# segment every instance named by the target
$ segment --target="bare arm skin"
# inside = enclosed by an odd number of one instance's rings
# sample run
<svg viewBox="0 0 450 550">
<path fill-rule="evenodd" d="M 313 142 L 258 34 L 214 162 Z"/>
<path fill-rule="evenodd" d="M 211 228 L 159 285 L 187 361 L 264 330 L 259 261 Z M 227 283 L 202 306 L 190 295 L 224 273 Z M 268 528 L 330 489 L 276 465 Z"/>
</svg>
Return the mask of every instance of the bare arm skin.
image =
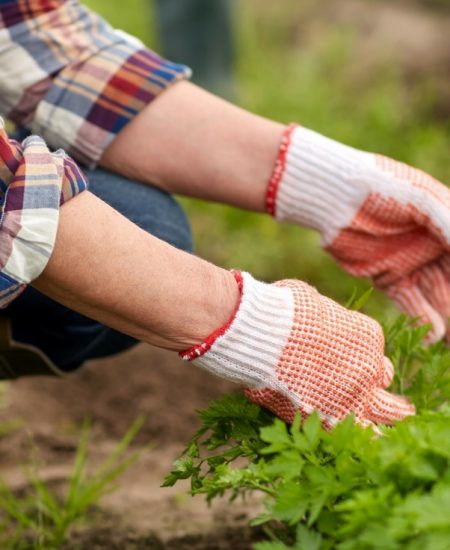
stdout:
<svg viewBox="0 0 450 550">
<path fill-rule="evenodd" d="M 60 302 L 147 342 L 177 351 L 197 342 L 228 320 L 238 300 L 236 285 L 229 273 L 190 255 L 178 251 L 146 234 L 89 194 L 84 194 L 63 207 L 56 249 L 44 274 L 35 284 L 38 288 Z M 266 190 L 285 128 L 281 125 L 244 111 L 187 82 L 180 82 L 162 94 L 121 131 L 100 160 L 103 166 L 132 178 L 155 184 L 168 191 L 226 203 L 256 211 L 264 211 Z M 303 137 L 295 147 L 305 155 L 307 169 L 299 167 L 291 184 L 295 187 L 285 199 L 285 208 L 293 209 L 292 222 L 317 228 L 328 227 L 329 198 L 348 185 L 347 164 L 353 169 L 352 159 L 357 158 L 361 179 L 368 170 L 368 181 L 385 182 L 388 195 L 393 190 L 403 196 L 403 190 L 414 189 L 414 180 L 424 176 L 400 178 L 376 166 L 368 169 L 367 155 L 317 135 L 309 145 L 309 157 L 304 153 L 308 130 L 300 130 Z M 409 274 L 420 275 L 431 259 L 436 261 L 438 283 L 432 287 L 442 289 L 443 299 L 435 300 L 439 312 L 440 330 L 436 338 L 442 336 L 448 316 L 448 241 L 442 237 L 448 234 L 448 189 L 438 182 L 429 180 L 430 190 L 416 206 L 419 211 L 426 199 L 432 205 L 423 212 L 436 212 L 435 224 L 440 223 L 439 239 L 431 230 L 430 238 L 437 253 L 428 259 L 430 247 L 413 233 L 408 237 L 412 222 L 405 223 L 404 234 L 422 252 L 410 255 L 414 263 L 402 272 L 403 239 L 398 239 L 399 260 L 392 254 L 393 242 L 386 244 L 392 258 L 393 283 L 405 285 L 407 303 L 418 303 L 412 310 L 405 307 L 403 295 L 396 302 L 413 316 L 427 315 L 423 300 L 414 300 L 408 281 Z M 369 258 L 362 257 L 369 270 L 353 273 L 366 276 L 377 275 L 377 266 L 372 267 L 373 229 L 369 227 L 367 243 L 352 250 L 350 239 L 343 239 L 343 259 L 368 252 Z M 324 208 L 317 207 L 317 182 L 311 175 L 318 175 L 322 188 L 330 173 L 339 175 L 338 181 L 330 180 L 333 192 L 324 191 Z M 338 227 L 329 245 L 339 241 L 340 232 L 347 229 L 345 225 Z M 397 208 L 400 220 L 405 218 L 401 200 Z M 317 138 L 328 145 L 313 148 Z M 403 173 L 405 168 L 388 159 L 392 165 Z M 357 204 L 350 220 L 358 214 L 361 205 Z M 344 192 L 339 204 L 343 208 L 346 204 Z M 291 197 L 301 197 L 293 206 Z M 358 236 L 366 238 L 359 225 Z M 305 205 L 314 209 L 304 212 Z M 355 208 L 354 200 L 348 207 Z M 443 197 L 436 202 L 435 195 Z"/>
<path fill-rule="evenodd" d="M 61 303 L 77 311 L 138 339 L 162 348 L 179 351 L 199 342 L 230 318 L 239 300 L 239 292 L 232 274 L 188 253 L 183 252 L 148 234 L 89 192 L 84 192 L 65 204 L 60 213 L 60 223 L 54 251 L 43 273 L 32 284 L 40 291 Z"/>
<path fill-rule="evenodd" d="M 100 163 L 104 167 L 133 179 L 153 184 L 170 192 L 229 204 L 263 213 L 266 187 L 273 168 L 284 129 L 283 125 L 250 113 L 227 102 L 184 80 L 168 89 L 158 97 L 122 130 L 102 156 Z"/>
<path fill-rule="evenodd" d="M 44 272 L 33 284 L 40 291 L 67 306 L 116 329 L 156 346 L 179 351 L 200 342 L 210 333 L 228 321 L 239 301 L 239 292 L 232 274 L 190 254 L 178 250 L 143 231 L 90 193 L 86 192 L 68 202 L 61 210 L 57 240 L 54 251 Z M 188 82 L 180 82 L 164 92 L 123 129 L 101 158 L 101 165 L 126 176 L 156 185 L 167 191 L 222 202 L 257 211 L 264 211 L 265 190 L 274 164 L 284 126 L 244 111 Z"/>
</svg>

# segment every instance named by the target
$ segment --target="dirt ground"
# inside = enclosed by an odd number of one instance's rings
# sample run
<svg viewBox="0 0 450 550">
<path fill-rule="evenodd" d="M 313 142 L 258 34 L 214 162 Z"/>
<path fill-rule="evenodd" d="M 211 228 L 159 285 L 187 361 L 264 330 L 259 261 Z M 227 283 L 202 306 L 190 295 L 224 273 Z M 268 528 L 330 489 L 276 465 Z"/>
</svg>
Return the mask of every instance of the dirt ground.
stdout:
<svg viewBox="0 0 450 550">
<path fill-rule="evenodd" d="M 176 356 L 141 344 L 134 349 L 114 358 L 91 362 L 80 372 L 65 380 L 47 379 L 23 379 L 9 385 L 1 412 L 2 419 L 22 419 L 22 427 L 0 439 L 0 471 L 9 486 L 18 490 L 26 488 L 27 482 L 22 465 L 31 461 L 39 464 L 42 477 L 62 490 L 73 460 L 77 439 L 77 428 L 86 416 L 92 419 L 92 444 L 90 464 L 95 465 L 111 451 L 135 419 L 142 415 L 145 423 L 135 442 L 136 447 L 152 442 L 153 447 L 122 476 L 118 490 L 104 498 L 92 524 L 75 531 L 64 550 L 93 549 L 217 550 L 228 549 L 242 550 L 251 548 L 251 541 L 259 538 L 259 530 L 246 528 L 249 513 L 259 506 L 257 502 L 238 503 L 218 502 L 209 508 L 202 497 L 187 496 L 187 485 L 164 489 L 160 487 L 163 478 L 198 425 L 194 410 L 206 406 L 208 401 L 235 387 L 179 360 Z"/>
</svg>

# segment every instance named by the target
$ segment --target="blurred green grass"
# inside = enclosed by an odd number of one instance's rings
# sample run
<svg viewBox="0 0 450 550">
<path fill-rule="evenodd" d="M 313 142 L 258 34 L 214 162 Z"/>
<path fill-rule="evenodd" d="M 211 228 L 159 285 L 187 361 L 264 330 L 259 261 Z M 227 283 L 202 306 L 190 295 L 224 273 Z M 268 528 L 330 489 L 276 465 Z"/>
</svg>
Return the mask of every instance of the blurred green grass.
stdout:
<svg viewBox="0 0 450 550">
<path fill-rule="evenodd" d="M 272 2 L 247 0 L 235 4 L 237 103 L 253 112 L 284 122 L 297 121 L 331 137 L 360 148 L 385 154 L 427 170 L 447 183 L 450 179 L 450 167 L 448 163 L 450 120 L 438 120 L 436 113 L 436 89 L 432 75 L 412 83 L 402 75 L 401 67 L 394 66 L 383 53 L 383 44 L 380 44 L 380 59 L 368 68 L 358 49 L 357 30 L 346 24 L 336 24 L 313 46 L 305 46 L 302 36 L 320 19 L 320 9 L 327 9 L 331 2 L 287 0 Z M 343 273 L 319 248 L 317 235 L 299 228 L 276 225 L 269 217 L 244 212 L 224 206 L 190 199 L 181 199 L 192 220 L 197 254 L 223 266 L 249 270 L 258 277 L 268 280 L 290 277 L 302 278 L 317 286 L 319 290 L 344 303 L 355 287 L 361 292 L 370 285 L 365 281 L 357 281 Z M 157 33 L 153 23 L 151 1 L 129 0 L 124 10 L 119 0 L 87 0 L 87 4 L 103 14 L 112 24 L 137 36 L 153 49 L 158 49 Z M 365 309 L 378 317 L 391 311 L 387 301 L 380 294 L 376 293 Z M 368 3 L 371 9 L 377 10 L 377 3 Z"/>
</svg>

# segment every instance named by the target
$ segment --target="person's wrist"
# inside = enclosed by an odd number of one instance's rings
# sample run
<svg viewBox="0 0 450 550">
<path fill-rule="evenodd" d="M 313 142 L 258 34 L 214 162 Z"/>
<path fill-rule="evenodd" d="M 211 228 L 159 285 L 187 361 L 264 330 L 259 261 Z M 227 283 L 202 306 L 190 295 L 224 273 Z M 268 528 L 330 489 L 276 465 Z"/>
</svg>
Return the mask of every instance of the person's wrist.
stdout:
<svg viewBox="0 0 450 550">
<path fill-rule="evenodd" d="M 266 210 L 279 221 L 295 223 L 318 230 L 326 244 L 339 228 L 346 224 L 353 211 L 352 204 L 361 202 L 361 197 L 368 193 L 364 178 L 359 177 L 362 167 L 367 165 L 369 154 L 345 145 L 306 128 L 290 124 L 285 131 L 275 166 L 267 188 L 266 201 Z"/>
<path fill-rule="evenodd" d="M 205 291 L 202 301 L 202 305 L 196 305 L 197 310 L 193 316 L 193 321 L 189 326 L 183 327 L 182 332 L 176 339 L 174 349 L 182 354 L 187 350 L 200 349 L 211 342 L 230 325 L 240 304 L 242 287 L 240 272 L 233 272 L 217 268 L 214 273 L 210 273 L 205 281 Z"/>
<path fill-rule="evenodd" d="M 269 284 L 256 280 L 248 273 L 235 272 L 235 277 L 242 291 L 241 300 L 234 316 L 224 325 L 209 335 L 202 343 L 180 353 L 182 359 L 192 361 L 197 365 L 218 376 L 240 384 L 246 387 L 258 387 L 273 378 L 280 354 L 291 333 L 294 312 L 292 291 L 287 288 L 281 288 L 276 284 Z"/>
</svg>

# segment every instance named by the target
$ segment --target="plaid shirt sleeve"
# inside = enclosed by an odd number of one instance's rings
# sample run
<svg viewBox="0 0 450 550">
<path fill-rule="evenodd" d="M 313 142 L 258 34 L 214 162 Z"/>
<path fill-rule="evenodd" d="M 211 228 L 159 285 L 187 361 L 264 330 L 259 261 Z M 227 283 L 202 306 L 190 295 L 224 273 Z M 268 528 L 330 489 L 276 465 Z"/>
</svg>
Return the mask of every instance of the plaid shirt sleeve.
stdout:
<svg viewBox="0 0 450 550">
<path fill-rule="evenodd" d="M 175 81 L 190 77 L 190 69 L 185 66 L 168 62 L 144 47 L 140 41 L 112 28 L 99 16 L 74 0 L 0 0 L 0 110 L 19 125 L 31 127 L 34 133 L 41 135 L 53 148 L 62 147 L 78 161 L 91 167 L 95 165 L 102 153 L 122 128 L 162 91 Z"/>
<path fill-rule="evenodd" d="M 53 250 L 59 218 L 59 209 L 60 205 L 87 188 L 87 180 L 75 163 L 61 150 L 51 154 L 41 137 L 31 136 L 21 144 L 9 139 L 5 131 L 2 120 L 0 118 L 0 308 L 4 308 L 24 289 L 26 285 L 40 275 L 47 263 Z"/>
</svg>

